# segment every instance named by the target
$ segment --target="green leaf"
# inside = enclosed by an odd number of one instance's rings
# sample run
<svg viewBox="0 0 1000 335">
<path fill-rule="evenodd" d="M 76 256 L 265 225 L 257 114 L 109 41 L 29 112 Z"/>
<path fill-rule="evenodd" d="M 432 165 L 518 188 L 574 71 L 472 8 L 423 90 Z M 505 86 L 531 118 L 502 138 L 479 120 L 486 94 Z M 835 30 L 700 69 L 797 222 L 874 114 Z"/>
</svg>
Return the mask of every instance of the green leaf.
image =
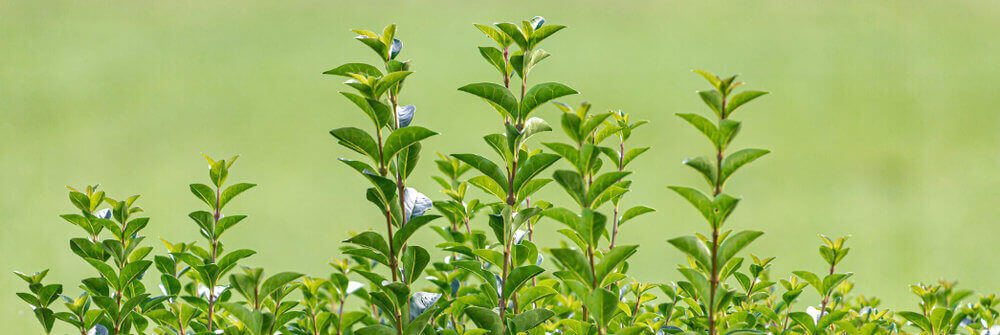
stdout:
<svg viewBox="0 0 1000 335">
<path fill-rule="evenodd" d="M 452 156 L 456 158 L 478 170 L 486 176 L 493 180 L 503 190 L 505 194 L 508 192 L 507 186 L 507 182 L 504 171 L 490 160 L 474 154 L 453 154 Z"/>
<path fill-rule="evenodd" d="M 438 133 L 419 126 L 410 126 L 394 130 L 386 139 L 383 148 L 383 164 L 388 164 L 399 151 L 412 145 L 422 140 L 438 134 Z"/>
<path fill-rule="evenodd" d="M 508 37 L 514 41 L 523 51 L 528 49 L 528 39 L 520 30 L 516 25 L 509 23 L 495 23 L 495 26 Z"/>
<path fill-rule="evenodd" d="M 523 266 L 514 268 L 508 275 L 505 282 L 503 284 L 503 295 L 504 299 L 508 299 L 523 285 L 532 278 L 545 271 L 544 269 L 538 266 L 532 265 Z"/>
<path fill-rule="evenodd" d="M 425 215 L 417 216 L 412 218 L 403 225 L 393 236 L 393 247 L 392 254 L 398 254 L 400 248 L 407 243 L 408 239 L 420 228 L 441 216 L 435 215 L 427 214 Z"/>
<path fill-rule="evenodd" d="M 698 172 L 703 176 L 710 187 L 714 187 L 716 183 L 715 181 L 716 175 L 716 167 L 712 159 L 704 156 L 686 159 L 681 163 L 692 168 Z"/>
<path fill-rule="evenodd" d="M 373 77 L 381 77 L 382 73 L 379 69 L 371 65 L 363 63 L 348 63 L 324 72 L 322 74 L 343 76 L 351 78 L 350 73 L 361 74 Z"/>
<path fill-rule="evenodd" d="M 422 247 L 414 245 L 410 245 L 406 249 L 401 258 L 404 277 L 408 284 L 411 284 L 417 280 L 429 262 L 430 257 L 428 252 Z"/>
<path fill-rule="evenodd" d="M 204 202 L 211 208 L 214 209 L 216 205 L 216 200 L 215 191 L 210 187 L 206 185 L 202 184 L 191 184 L 190 187 L 191 192 Z"/>
<path fill-rule="evenodd" d="M 484 175 L 480 175 L 469 179 L 468 183 L 479 188 L 484 191 L 497 197 L 501 201 L 505 201 L 507 196 L 505 191 L 497 182 L 490 178 Z"/>
<path fill-rule="evenodd" d="M 622 160 L 621 168 L 623 169 L 628 166 L 631 161 L 632 161 L 640 155 L 644 153 L 650 149 L 649 147 L 645 147 L 641 148 L 637 148 L 631 149 L 626 152 Z"/>
<path fill-rule="evenodd" d="M 559 25 L 549 25 L 538 28 L 531 35 L 530 39 L 529 48 L 532 49 L 539 43 L 546 38 L 559 31 L 565 28 L 565 26 Z"/>
<path fill-rule="evenodd" d="M 614 171 L 602 174 L 593 180 L 588 191 L 587 196 L 588 206 L 603 193 L 623 178 L 632 173 L 627 171 Z"/>
<path fill-rule="evenodd" d="M 498 315 L 489 309 L 477 306 L 470 306 L 465 309 L 465 312 L 479 328 L 487 329 L 493 335 L 503 335 L 503 324 Z"/>
<path fill-rule="evenodd" d="M 345 242 L 354 244 L 371 249 L 387 257 L 390 257 L 390 251 L 384 238 L 379 234 L 372 231 L 367 231 L 351 237 L 343 242 Z"/>
<path fill-rule="evenodd" d="M 217 238 L 230 228 L 240 222 L 248 216 L 245 215 L 233 215 L 220 218 L 216 224 L 213 236 Z"/>
<path fill-rule="evenodd" d="M 142 261 L 139 261 L 127 264 L 124 268 L 122 268 L 119 280 L 119 286 L 117 287 L 123 288 L 127 287 L 134 280 L 141 276 L 152 263 L 151 261 L 146 260 Z"/>
<path fill-rule="evenodd" d="M 648 207 L 639 205 L 641 206 L 633 207 L 625 211 L 619 220 L 619 226 L 632 219 L 641 215 L 652 212 L 655 212 L 655 209 Z"/>
<path fill-rule="evenodd" d="M 700 75 L 710 83 L 714 88 L 721 89 L 722 82 L 720 78 L 712 73 L 705 70 L 700 70 L 696 69 L 691 71 Z"/>
<path fill-rule="evenodd" d="M 827 294 L 831 292 L 842 282 L 848 278 L 852 275 L 852 273 L 840 274 L 835 273 L 825 276 L 822 282 L 824 290 L 823 294 Z"/>
<path fill-rule="evenodd" d="M 529 138 L 536 134 L 543 132 L 552 131 L 551 127 L 543 119 L 536 117 L 532 117 L 525 120 L 522 128 L 519 133 L 516 140 L 516 144 L 514 147 L 519 149 Z"/>
<path fill-rule="evenodd" d="M 239 260 L 249 257 L 257 253 L 255 251 L 247 249 L 240 249 L 231 252 L 222 257 L 216 263 L 220 269 L 219 275 L 224 274 L 230 270 L 236 265 Z"/>
<path fill-rule="evenodd" d="M 509 46 L 513 41 L 504 34 L 493 27 L 477 24 L 473 25 L 497 43 L 499 47 L 505 48 Z"/>
<path fill-rule="evenodd" d="M 687 113 L 679 113 L 675 115 L 677 115 L 686 121 L 693 126 L 710 140 L 714 143 L 718 135 L 719 131 L 715 124 L 714 124 L 706 118 L 703 117 L 697 114 Z"/>
<path fill-rule="evenodd" d="M 715 114 L 721 118 L 723 116 L 722 109 L 722 105 L 723 99 L 719 92 L 715 90 L 702 90 L 697 92 L 705 104 L 711 108 L 715 113 Z"/>
<path fill-rule="evenodd" d="M 120 284 L 118 275 L 117 275 L 112 267 L 101 261 L 96 259 L 90 258 L 85 258 L 85 260 L 95 268 L 104 278 L 112 287 L 117 289 L 121 286 L 115 286 Z"/>
<path fill-rule="evenodd" d="M 707 246 L 699 239 L 693 236 L 683 236 L 668 240 L 669 243 L 689 256 L 706 268 L 710 268 L 711 260 L 710 252 Z"/>
<path fill-rule="evenodd" d="M 412 71 L 394 71 L 386 74 L 378 79 L 375 88 L 375 94 L 374 94 L 376 98 L 381 97 L 383 93 L 395 85 L 402 82 L 407 76 L 413 73 Z"/>
<path fill-rule="evenodd" d="M 761 236 L 764 232 L 756 231 L 741 231 L 728 237 L 721 245 L 717 253 L 717 264 L 725 264 L 737 253 L 754 240 Z"/>
<path fill-rule="evenodd" d="M 263 322 L 264 322 L 262 313 L 258 311 L 252 311 L 240 304 L 229 302 L 221 302 L 220 305 L 227 311 L 234 316 L 254 335 L 258 335 L 263 333 L 262 326 Z"/>
<path fill-rule="evenodd" d="M 540 308 L 529 310 L 521 313 L 512 318 L 513 328 L 514 332 L 518 333 L 525 332 L 543 323 L 556 314 L 548 309 Z"/>
<path fill-rule="evenodd" d="M 501 51 L 494 47 L 479 47 L 480 53 L 483 57 L 485 59 L 497 69 L 502 75 L 506 75 L 510 73 L 507 66 L 507 63 Z"/>
<path fill-rule="evenodd" d="M 392 328 L 385 325 L 378 324 L 372 325 L 361 328 L 356 331 L 355 334 L 360 335 L 397 335 L 396 330 Z"/>
<path fill-rule="evenodd" d="M 228 175 L 228 165 L 225 160 L 220 160 L 211 166 L 210 171 L 210 178 L 213 182 L 216 187 L 221 187 L 224 183 Z M 118 211 L 118 206 L 116 206 L 115 210 Z M 120 218 L 119 221 L 123 221 Z"/>
<path fill-rule="evenodd" d="M 815 334 L 816 330 L 815 320 L 809 314 L 802 312 L 793 312 L 788 314 L 788 318 L 789 317 L 806 330 L 808 334 Z"/>
<path fill-rule="evenodd" d="M 922 330 L 927 332 L 931 331 L 932 327 L 931 322 L 923 315 L 918 313 L 907 311 L 901 311 L 896 313 L 908 321 L 909 321 Z"/>
<path fill-rule="evenodd" d="M 698 190 L 692 188 L 677 186 L 670 186 L 669 188 L 684 198 L 701 213 L 704 218 L 711 223 L 714 217 L 712 201 L 706 196 Z"/>
<path fill-rule="evenodd" d="M 379 147 L 375 140 L 366 131 L 353 127 L 342 127 L 330 131 L 331 135 L 338 139 L 340 144 L 350 149 L 365 155 L 369 157 L 374 162 L 380 162 L 379 155 Z"/>
<path fill-rule="evenodd" d="M 625 245 L 623 246 L 618 246 L 613 249 L 604 255 L 599 264 L 595 265 L 596 281 L 599 283 L 603 282 L 606 276 L 614 271 L 620 264 L 633 255 L 634 255 L 639 245 Z"/>
<path fill-rule="evenodd" d="M 562 84 L 553 82 L 534 85 L 526 94 L 520 105 L 520 111 L 519 115 L 521 119 L 526 119 L 534 109 L 543 104 L 554 99 L 568 95 L 578 94 L 579 92 Z"/>
<path fill-rule="evenodd" d="M 792 271 L 793 274 L 801 278 L 812 286 L 820 295 L 824 294 L 824 289 L 823 283 L 817 275 L 812 273 L 808 271 Z"/>
<path fill-rule="evenodd" d="M 558 292 L 553 288 L 546 286 L 533 286 L 522 289 L 518 297 L 518 305 L 520 310 L 524 310 L 533 303 L 542 299 L 556 295 Z"/>
<path fill-rule="evenodd" d="M 258 185 L 254 184 L 248 183 L 237 183 L 226 188 L 222 193 L 219 199 L 219 208 L 221 209 L 231 200 L 238 195 Z"/>
<path fill-rule="evenodd" d="M 258 297 L 265 297 L 270 296 L 274 292 L 284 287 L 288 284 L 303 276 L 303 274 L 292 272 L 282 272 L 271 276 L 264 281 L 259 292 Z"/>
<path fill-rule="evenodd" d="M 513 94 L 505 87 L 494 83 L 484 82 L 471 84 L 459 88 L 460 91 L 466 92 L 480 97 L 486 100 L 492 104 L 499 107 L 511 117 L 518 116 L 518 105 L 517 100 Z"/>
<path fill-rule="evenodd" d="M 585 303 L 591 313 L 593 318 L 598 321 L 598 327 L 604 327 L 609 323 L 613 317 L 618 307 L 618 297 L 615 293 L 603 288 L 599 288 L 592 291 L 590 295 L 585 301 Z"/>
<path fill-rule="evenodd" d="M 408 324 L 404 332 L 405 335 L 418 335 L 423 333 L 428 324 L 433 318 L 437 313 L 437 307 L 433 307 L 433 308 L 422 313 Z"/>
<path fill-rule="evenodd" d="M 558 170 L 553 174 L 553 178 L 580 206 L 586 206 L 587 202 L 585 197 L 583 181 L 583 177 L 577 172 L 568 170 Z"/>
<path fill-rule="evenodd" d="M 734 172 L 743 166 L 769 153 L 769 150 L 759 149 L 743 149 L 728 156 L 723 160 L 721 173 L 720 174 L 721 182 L 725 183 Z"/>
<path fill-rule="evenodd" d="M 545 153 L 540 153 L 530 157 L 519 167 L 517 172 L 514 177 L 513 183 L 514 189 L 513 187 L 514 192 L 519 192 L 525 183 L 529 181 L 536 176 L 542 171 L 553 164 L 560 159 L 560 155 Z"/>
<path fill-rule="evenodd" d="M 51 309 L 42 307 L 44 308 L 37 308 L 33 311 L 37 319 L 45 330 L 46 335 L 50 333 L 54 324 L 55 318 L 54 312 Z"/>
<path fill-rule="evenodd" d="M 745 91 L 736 94 L 731 98 L 726 108 L 726 114 L 728 117 L 731 113 L 744 104 L 753 100 L 761 96 L 768 94 L 768 92 L 758 91 Z"/>
<path fill-rule="evenodd" d="M 391 122 L 392 114 L 389 107 L 382 103 L 359 95 L 347 92 L 339 92 L 352 102 L 372 121 L 376 128 L 383 128 Z"/>
<path fill-rule="evenodd" d="M 557 249 L 551 249 L 550 251 L 556 260 L 565 267 L 577 275 L 582 282 L 589 284 L 593 282 L 593 278 L 590 269 L 589 262 L 582 252 L 576 249 L 561 248 Z"/>
</svg>

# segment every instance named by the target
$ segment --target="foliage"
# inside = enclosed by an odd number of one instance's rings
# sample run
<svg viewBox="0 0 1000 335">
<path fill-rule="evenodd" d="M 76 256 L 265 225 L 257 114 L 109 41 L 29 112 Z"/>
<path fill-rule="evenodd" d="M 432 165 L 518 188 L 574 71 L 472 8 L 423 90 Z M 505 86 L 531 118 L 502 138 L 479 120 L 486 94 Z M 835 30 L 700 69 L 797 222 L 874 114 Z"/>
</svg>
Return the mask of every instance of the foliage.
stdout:
<svg viewBox="0 0 1000 335">
<path fill-rule="evenodd" d="M 500 73 L 494 80 L 464 85 L 459 90 L 479 98 L 501 117 L 497 132 L 482 137 L 491 154 L 438 154 L 435 160 L 442 197 L 436 201 L 406 184 L 420 159 L 424 141 L 438 134 L 415 123 L 416 106 L 401 104 L 405 80 L 413 74 L 409 61 L 398 60 L 403 45 L 393 24 L 380 31 L 356 30 L 356 39 L 376 53 L 378 63 L 347 63 L 323 73 L 344 78 L 349 90 L 341 92 L 371 123 L 332 129 L 329 134 L 354 157 L 339 159 L 371 185 L 359 191 L 384 220 L 384 227 L 349 235 L 329 274 L 315 277 L 291 271 L 266 275 L 264 269 L 240 266 L 255 250 L 226 250 L 221 236 L 248 218 L 225 211 L 226 205 L 257 185 L 227 182 L 236 157 L 218 160 L 206 156 L 210 183 L 190 184 L 191 193 L 207 207 L 189 214 L 204 243 L 161 241 L 165 249 L 155 254 L 140 233 L 150 222 L 137 204 L 138 196 L 115 200 L 93 185 L 68 192 L 76 212 L 60 216 L 84 232 L 70 241 L 70 249 L 93 269 L 80 280 L 81 295 L 65 296 L 62 284 L 43 284 L 48 269 L 31 275 L 15 272 L 29 287 L 17 296 L 31 307 L 45 334 L 52 333 L 57 319 L 81 334 L 380 334 L 495 334 L 699 334 L 778 333 L 783 334 L 1000 333 L 996 307 L 1000 299 L 990 294 L 973 301 L 971 291 L 957 289 L 952 281 L 910 287 L 919 300 L 918 311 L 888 311 L 874 298 L 853 294 L 852 274 L 837 268 L 849 252 L 846 239 L 821 236 L 820 256 L 825 262 L 822 272 L 794 271 L 785 279 L 771 280 L 772 258 L 742 253 L 763 232 L 733 229 L 730 218 L 741 198 L 726 192 L 726 182 L 740 169 L 770 152 L 763 149 L 731 149 L 742 124 L 731 117 L 767 92 L 739 89 L 743 82 L 696 70 L 712 87 L 697 93 L 715 119 L 692 113 L 677 114 L 711 142 L 713 153 L 683 161 L 704 178 L 707 188 L 669 187 L 705 218 L 707 231 L 666 240 L 688 258 L 672 281 L 642 282 L 629 275 L 629 259 L 641 248 L 621 242 L 619 233 L 626 223 L 655 210 L 626 199 L 633 182 L 630 164 L 651 148 L 629 143 L 632 133 L 645 123 L 620 110 L 594 112 L 587 101 L 574 107 L 556 101 L 579 93 L 559 82 L 529 83 L 530 72 L 550 55 L 540 44 L 565 28 L 538 17 L 523 22 L 476 26 L 494 45 L 478 48 L 486 62 Z M 550 104 L 561 112 L 559 125 L 568 140 L 535 144 L 533 136 L 554 129 L 534 112 Z M 443 239 L 431 250 L 410 242 L 411 237 L 426 226 Z M 535 240 L 537 225 L 551 223 L 562 237 L 556 244 Z M 567 196 L 541 200 L 535 193 L 554 182 Z M 795 303 L 810 299 L 813 290 L 817 298 L 804 309 Z M 61 299 L 66 311 L 54 311 L 53 303 Z"/>
</svg>

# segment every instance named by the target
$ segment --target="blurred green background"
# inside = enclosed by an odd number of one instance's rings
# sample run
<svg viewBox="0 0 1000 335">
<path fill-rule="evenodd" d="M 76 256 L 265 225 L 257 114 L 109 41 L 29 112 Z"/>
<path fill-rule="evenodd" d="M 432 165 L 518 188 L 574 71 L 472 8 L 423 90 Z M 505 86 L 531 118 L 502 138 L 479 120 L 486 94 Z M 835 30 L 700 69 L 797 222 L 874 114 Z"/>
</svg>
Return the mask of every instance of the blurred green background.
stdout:
<svg viewBox="0 0 1000 335">
<path fill-rule="evenodd" d="M 996 248 L 1000 125 L 998 1 L 507 1 L 501 2 L 333 1 L 5 1 L 0 2 L 0 235 L 0 319 L 6 333 L 36 333 L 36 320 L 14 294 L 23 284 L 9 272 L 53 268 L 47 281 L 63 283 L 68 294 L 78 295 L 77 279 L 90 268 L 69 252 L 67 240 L 81 233 L 56 215 L 73 212 L 63 185 L 102 184 L 112 197 L 142 193 L 140 203 L 151 218 L 147 242 L 164 251 L 156 236 L 173 241 L 199 239 L 187 214 L 201 205 L 187 189 L 191 182 L 208 182 L 202 152 L 218 157 L 241 154 L 229 180 L 255 182 L 261 186 L 230 206 L 229 213 L 249 213 L 250 220 L 227 234 L 228 246 L 260 250 L 248 263 L 272 271 L 298 270 L 323 275 L 347 232 L 379 227 L 379 217 L 362 198 L 363 182 L 334 158 L 352 154 L 336 145 L 326 131 L 339 126 L 359 124 L 363 118 L 339 94 L 342 79 L 319 74 L 346 61 L 376 61 L 367 48 L 353 40 L 349 28 L 377 29 L 398 22 L 404 59 L 412 59 L 414 71 L 401 102 L 418 106 L 415 122 L 443 133 L 425 143 L 426 154 L 486 151 L 481 135 L 498 130 L 498 117 L 477 99 L 455 90 L 465 83 L 497 80 L 495 71 L 480 58 L 475 46 L 492 44 L 471 25 L 539 16 L 568 27 L 543 45 L 554 55 L 532 72 L 533 82 L 561 81 L 584 93 L 563 102 L 592 101 L 597 109 L 621 108 L 653 123 L 637 132 L 633 143 L 655 147 L 634 164 L 636 182 L 629 204 L 644 203 L 660 210 L 623 228 L 622 241 L 641 244 L 633 274 L 644 281 L 677 281 L 681 254 L 663 242 L 669 237 L 706 230 L 697 213 L 664 186 L 701 184 L 698 176 L 679 163 L 683 158 L 709 152 L 708 143 L 673 113 L 706 110 L 693 92 L 707 85 L 688 70 L 700 67 L 724 74 L 741 72 L 749 87 L 773 92 L 735 115 L 745 124 L 737 145 L 770 148 L 773 153 L 739 173 L 726 189 L 745 198 L 731 222 L 734 228 L 765 230 L 767 234 L 752 247 L 754 254 L 778 257 L 772 275 L 785 278 L 792 269 L 822 270 L 816 234 L 851 235 L 852 252 L 840 269 L 856 272 L 857 292 L 883 297 L 889 307 L 916 307 L 906 285 L 948 277 L 976 290 L 997 291 L 997 271 L 990 260 Z M 410 182 L 434 198 L 441 198 L 429 176 L 435 171 L 428 154 Z M 545 194 L 566 205 L 570 200 L 553 186 Z M 545 106 L 538 115 L 555 122 L 557 109 Z M 429 229 L 417 237 L 427 245 L 439 241 Z M 552 241 L 555 223 L 540 228 Z M 562 140 L 558 131 L 541 140 Z"/>
</svg>

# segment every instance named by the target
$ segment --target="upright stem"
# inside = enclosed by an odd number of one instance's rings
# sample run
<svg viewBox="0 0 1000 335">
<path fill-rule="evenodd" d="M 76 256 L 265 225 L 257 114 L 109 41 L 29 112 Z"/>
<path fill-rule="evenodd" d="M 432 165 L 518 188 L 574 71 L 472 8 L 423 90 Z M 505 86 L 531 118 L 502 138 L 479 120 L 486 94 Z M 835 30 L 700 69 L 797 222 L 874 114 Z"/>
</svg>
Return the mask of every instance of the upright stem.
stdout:
<svg viewBox="0 0 1000 335">
<path fill-rule="evenodd" d="M 208 306 L 208 331 L 214 331 L 214 313 L 215 309 L 214 306 L 216 302 L 215 291 L 215 283 L 209 283 Z M 217 225 L 221 215 L 221 209 L 219 205 L 219 202 L 221 198 L 221 187 L 216 188 L 215 210 L 213 216 L 214 223 L 213 228 Z M 214 265 L 218 256 L 218 245 L 219 243 L 218 236 L 213 236 L 211 243 L 211 261 Z"/>
<path fill-rule="evenodd" d="M 822 301 L 820 311 L 819 318 L 822 318 L 825 312 L 826 307 L 829 301 L 830 295 L 828 291 L 827 293 L 825 293 Z M 833 274 L 835 270 L 835 265 L 831 265 L 829 271 L 829 275 Z"/>
<path fill-rule="evenodd" d="M 711 258 L 710 291 L 708 306 L 708 319 L 709 335 L 716 335 L 715 295 L 719 282 L 718 273 L 720 265 L 717 260 L 717 255 L 719 244 L 719 227 L 723 223 L 719 222 L 712 223 Z M 724 151 L 720 145 L 716 152 L 716 168 L 717 173 L 713 197 L 719 196 L 722 192 L 722 187 L 721 174 Z M 719 118 L 719 124 L 726 119 L 725 111 L 726 107 L 726 100 L 723 95 L 721 112 Z"/>
<path fill-rule="evenodd" d="M 381 133 L 381 128 L 376 128 L 376 134 L 378 145 L 379 173 L 382 177 L 386 177 L 388 173 L 388 170 L 384 162 L 384 156 L 383 143 Z M 388 238 L 388 245 L 390 250 L 394 250 L 392 217 L 391 210 L 386 209 L 384 213 L 386 220 L 386 226 Z M 388 261 L 393 282 L 398 280 L 398 268 L 395 254 L 390 252 Z M 399 198 L 403 197 L 400 193 Z M 395 114 L 394 109 L 393 112 Z"/>
<path fill-rule="evenodd" d="M 616 201 L 613 205 L 613 229 L 612 234 L 609 245 L 609 250 L 614 248 L 619 227 L 619 205 Z M 624 168 L 623 164 L 624 160 L 625 150 L 624 144 L 624 140 L 622 140 L 619 145 L 618 170 L 620 172 L 622 172 Z"/>
</svg>

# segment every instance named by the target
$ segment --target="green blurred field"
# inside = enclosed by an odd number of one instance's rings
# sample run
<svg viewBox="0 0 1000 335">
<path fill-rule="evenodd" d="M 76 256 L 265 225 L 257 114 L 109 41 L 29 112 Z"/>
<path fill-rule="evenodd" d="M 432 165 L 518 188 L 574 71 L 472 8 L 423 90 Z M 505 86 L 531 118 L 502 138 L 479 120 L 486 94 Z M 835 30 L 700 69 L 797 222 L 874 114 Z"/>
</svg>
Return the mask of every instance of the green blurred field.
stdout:
<svg viewBox="0 0 1000 335">
<path fill-rule="evenodd" d="M 249 213 L 250 221 L 228 233 L 228 246 L 260 250 L 249 263 L 273 271 L 296 270 L 323 275 L 346 233 L 379 226 L 379 219 L 360 195 L 364 183 L 334 158 L 350 154 L 334 144 L 327 130 L 363 120 L 338 93 L 342 81 L 319 73 L 347 61 L 375 60 L 347 29 L 400 24 L 404 58 L 413 59 L 415 70 L 402 101 L 419 107 L 415 122 L 443 133 L 425 144 L 425 151 L 449 153 L 487 150 L 479 137 L 498 128 L 497 116 L 476 99 L 454 90 L 467 82 L 496 80 L 494 71 L 479 56 L 475 46 L 492 44 L 470 24 L 542 16 L 570 27 L 545 43 L 552 56 L 532 73 L 534 82 L 558 80 L 584 93 L 564 102 L 592 101 L 597 109 L 622 108 L 653 123 L 638 132 L 633 142 L 655 148 L 635 164 L 637 185 L 629 203 L 642 202 L 660 210 L 623 228 L 623 241 L 642 244 L 633 269 L 641 280 L 664 282 L 680 278 L 674 268 L 682 256 L 664 242 L 669 237 L 706 229 L 695 212 L 664 187 L 668 184 L 698 185 L 700 178 L 679 163 L 683 158 L 708 152 L 707 142 L 673 113 L 705 110 L 693 92 L 706 86 L 689 68 L 742 73 L 750 87 L 774 92 L 734 116 L 746 122 L 737 145 L 770 148 L 774 153 L 738 174 L 726 189 L 745 198 L 732 227 L 762 229 L 768 233 L 751 248 L 755 254 L 778 257 L 773 276 L 784 277 L 793 269 L 821 270 L 817 234 L 852 234 L 852 251 L 841 269 L 856 272 L 857 291 L 882 297 L 890 307 L 916 307 L 906 285 L 946 277 L 978 290 L 997 291 L 996 248 L 1000 120 L 1000 79 L 999 3 L 988 1 L 621 1 L 511 2 L 506 6 L 464 1 L 419 2 L 263 1 L 5 1 L 0 2 L 0 233 L 0 321 L 6 334 L 37 333 L 35 319 L 13 293 L 23 285 L 10 271 L 54 268 L 48 281 L 65 283 L 68 294 L 77 295 L 78 274 L 91 269 L 69 252 L 67 240 L 80 232 L 56 216 L 73 211 L 63 185 L 102 184 L 113 197 L 141 193 L 140 203 L 152 218 L 147 241 L 162 250 L 156 235 L 173 241 L 199 238 L 186 214 L 200 206 L 186 185 L 208 180 L 202 152 L 217 156 L 242 155 L 229 180 L 256 182 L 262 186 L 232 205 L 231 213 Z M 437 194 L 429 155 L 411 182 L 428 194 Z M 554 122 L 558 111 L 548 106 L 538 114 Z M 547 194 L 564 204 L 570 200 L 552 187 Z M 438 240 L 428 229 L 419 237 L 428 245 Z M 552 241 L 556 225 L 540 227 Z M 542 140 L 562 140 L 559 132 Z"/>
</svg>

